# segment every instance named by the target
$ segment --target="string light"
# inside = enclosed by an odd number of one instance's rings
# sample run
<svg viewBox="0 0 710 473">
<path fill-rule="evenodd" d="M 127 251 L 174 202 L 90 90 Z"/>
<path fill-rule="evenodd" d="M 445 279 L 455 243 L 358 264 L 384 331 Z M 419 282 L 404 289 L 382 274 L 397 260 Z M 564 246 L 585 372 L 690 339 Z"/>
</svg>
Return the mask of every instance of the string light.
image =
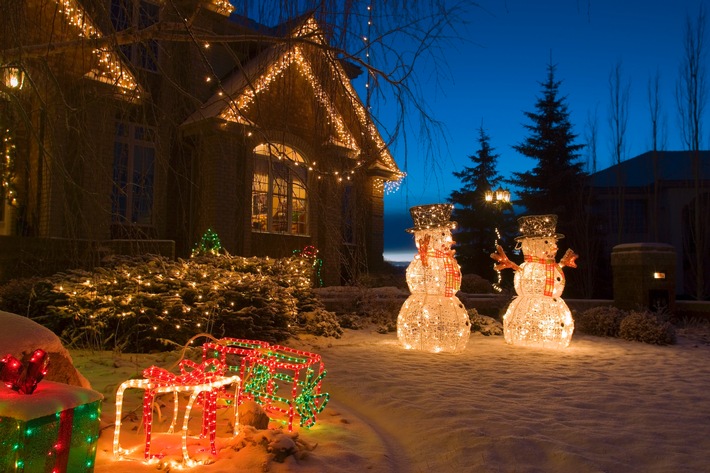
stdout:
<svg viewBox="0 0 710 473">
<path fill-rule="evenodd" d="M 131 99 L 140 99 L 140 91 L 136 81 L 129 69 L 124 64 L 119 55 L 111 49 L 102 49 L 98 48 L 91 51 L 98 58 L 98 68 L 94 69 L 87 73 L 87 77 L 119 87 L 123 95 Z M 104 37 L 84 9 L 77 0 L 55 0 L 59 7 L 59 11 L 67 20 L 68 24 L 78 29 L 79 38 L 96 39 Z"/>
<path fill-rule="evenodd" d="M 13 135 L 10 129 L 5 129 L 1 136 L 2 140 L 2 160 L 0 163 L 0 177 L 5 194 L 6 201 L 13 206 L 17 206 L 17 196 L 15 182 L 15 159 L 16 147 L 13 139 Z"/>
<path fill-rule="evenodd" d="M 148 461 L 160 455 L 151 453 L 153 406 L 155 396 L 164 393 L 173 393 L 173 417 L 167 433 L 172 433 L 176 425 L 179 411 L 178 402 L 180 393 L 191 393 L 185 411 L 181 431 L 181 447 L 184 466 L 194 466 L 200 463 L 190 458 L 187 446 L 188 427 L 192 409 L 197 398 L 202 395 L 203 411 L 201 437 L 209 437 L 211 455 L 217 455 L 215 442 L 216 438 L 216 412 L 218 395 L 229 385 L 235 385 L 234 399 L 238 398 L 240 377 L 236 375 L 224 376 L 225 367 L 219 360 L 211 359 L 199 365 L 189 360 L 181 360 L 180 365 L 181 374 L 177 375 L 156 366 L 152 366 L 143 371 L 143 379 L 134 379 L 123 382 L 119 387 L 116 394 L 116 421 L 114 430 L 113 453 L 116 458 L 126 455 L 130 452 L 120 447 L 120 433 L 124 392 L 128 389 L 144 389 L 143 406 L 143 425 L 145 429 L 144 459 Z M 234 411 L 234 435 L 238 434 L 238 421 L 236 405 Z"/>
<path fill-rule="evenodd" d="M 554 259 L 557 251 L 557 240 L 564 236 L 555 232 L 557 215 L 535 215 L 518 218 L 522 236 L 515 238 L 520 242 L 524 256 L 524 262 L 519 266 L 508 259 L 501 247 L 497 246 L 497 253 L 490 256 L 497 261 L 496 270 L 509 268 L 515 270 L 514 285 L 517 296 L 510 304 L 503 318 L 504 337 L 507 343 L 517 345 L 562 348 L 569 346 L 574 330 L 574 323 L 569 309 L 561 296 L 565 286 L 565 279 L 562 267 L 566 266 L 575 267 L 577 255 L 569 249 L 557 265 Z"/>
<path fill-rule="evenodd" d="M 266 411 L 286 418 L 279 420 L 286 425 L 288 431 L 292 431 L 294 418 L 298 415 L 300 427 L 311 428 L 316 422 L 317 416 L 325 407 L 329 399 L 329 394 L 322 392 L 321 384 L 326 372 L 320 355 L 279 345 L 271 345 L 266 342 L 251 340 L 224 338 L 215 343 L 204 344 L 203 359 L 214 357 L 226 362 L 227 355 L 236 355 L 241 357 L 239 368 L 235 366 L 228 368 L 234 370 L 239 369 L 243 380 L 237 403 L 239 405 L 246 399 L 251 399 L 263 406 Z M 283 394 L 279 393 L 279 389 L 287 391 Z"/>
<path fill-rule="evenodd" d="M 334 129 L 337 139 L 332 143 L 351 149 L 358 155 L 362 152 L 357 141 L 345 124 L 341 115 L 324 89 L 313 70 L 301 47 L 295 46 L 283 52 L 274 62 L 270 64 L 262 75 L 241 92 L 219 116 L 223 120 L 246 124 L 252 124 L 246 117 L 250 106 L 261 92 L 265 90 L 290 67 L 295 65 L 296 70 L 311 84 L 316 99 L 326 112 L 328 116 L 328 122 Z M 401 180 L 404 176 L 397 166 L 387 147 L 362 104 L 357 98 L 357 94 L 352 85 L 347 79 L 340 82 L 346 89 L 346 96 L 351 97 L 353 108 L 358 120 L 368 134 L 375 142 L 376 147 L 379 151 L 379 158 L 389 171 L 395 174 L 397 180 Z M 323 42 L 322 35 L 313 33 L 319 31 L 315 20 L 311 18 L 299 29 L 295 32 L 294 37 L 301 37 L 307 35 L 315 36 L 315 41 Z M 335 69 L 337 61 L 329 61 L 331 74 L 335 77 L 346 77 L 344 71 Z M 360 161 L 352 169 L 356 169 L 363 166 L 364 162 Z"/>
<path fill-rule="evenodd" d="M 454 294 L 460 289 L 461 273 L 451 248 L 453 241 L 451 230 L 456 227 L 456 223 L 449 221 L 453 206 L 449 204 L 434 204 L 414 207 L 409 210 L 416 226 L 406 231 L 413 233 L 418 252 L 406 270 L 406 278 L 411 294 L 404 303 L 398 315 L 397 326 L 398 339 L 404 348 L 432 352 L 457 352 L 465 349 L 470 333 L 470 323 L 466 309 Z"/>
<path fill-rule="evenodd" d="M 38 471 L 49 471 L 57 473 L 93 472 L 100 426 L 101 394 L 92 390 L 44 380 L 36 388 L 31 395 L 21 396 L 10 390 L 0 391 L 0 436 L 6 454 L 0 455 L 0 471 L 7 472 Z"/>
</svg>

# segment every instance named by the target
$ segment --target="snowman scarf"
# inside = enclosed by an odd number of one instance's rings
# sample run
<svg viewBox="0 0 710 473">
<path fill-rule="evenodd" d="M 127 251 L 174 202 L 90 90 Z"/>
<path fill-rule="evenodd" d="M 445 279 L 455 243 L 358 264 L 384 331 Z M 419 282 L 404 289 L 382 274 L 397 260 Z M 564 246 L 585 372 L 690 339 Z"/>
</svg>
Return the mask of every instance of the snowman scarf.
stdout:
<svg viewBox="0 0 710 473">
<path fill-rule="evenodd" d="M 460 287 L 461 279 L 461 272 L 455 259 L 451 254 L 451 252 L 446 252 L 435 249 L 434 254 L 435 257 L 444 259 L 444 266 L 446 278 L 445 283 L 445 290 L 444 297 L 450 297 L 456 293 Z"/>
<path fill-rule="evenodd" d="M 553 258 L 542 258 L 528 255 L 524 255 L 524 262 L 544 264 L 545 270 L 545 286 L 543 294 L 546 296 L 552 296 L 554 287 L 554 278 L 555 268 L 557 265 Z"/>
</svg>

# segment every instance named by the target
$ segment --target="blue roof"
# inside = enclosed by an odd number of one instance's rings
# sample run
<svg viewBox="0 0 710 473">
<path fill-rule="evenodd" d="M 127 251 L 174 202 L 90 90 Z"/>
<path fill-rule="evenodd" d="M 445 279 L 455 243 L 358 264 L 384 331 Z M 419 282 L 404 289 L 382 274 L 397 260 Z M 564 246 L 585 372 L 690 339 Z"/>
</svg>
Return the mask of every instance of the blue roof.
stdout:
<svg viewBox="0 0 710 473">
<path fill-rule="evenodd" d="M 689 151 L 660 151 L 654 152 L 650 151 L 590 175 L 592 187 L 615 187 L 622 183 L 626 187 L 643 187 L 653 185 L 654 181 L 654 175 L 658 176 L 658 181 L 679 181 L 688 182 L 694 180 L 693 163 L 693 153 Z M 701 180 L 710 180 L 710 151 L 699 151 L 700 164 L 698 173 Z M 654 173 L 654 156 L 657 156 L 657 173 Z"/>
</svg>

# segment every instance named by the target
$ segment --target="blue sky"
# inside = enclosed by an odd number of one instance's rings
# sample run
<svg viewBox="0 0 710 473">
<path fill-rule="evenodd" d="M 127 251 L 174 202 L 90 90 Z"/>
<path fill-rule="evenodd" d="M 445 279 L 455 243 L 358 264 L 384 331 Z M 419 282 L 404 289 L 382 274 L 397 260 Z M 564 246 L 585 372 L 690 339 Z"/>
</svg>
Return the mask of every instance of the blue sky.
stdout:
<svg viewBox="0 0 710 473">
<path fill-rule="evenodd" d="M 574 130 L 580 143 L 585 142 L 585 126 L 595 113 L 597 118 L 598 170 L 611 165 L 609 122 L 609 76 L 616 63 L 622 64 L 622 82 L 629 84 L 629 107 L 625 158 L 631 158 L 648 150 L 651 143 L 647 82 L 659 72 L 661 112 L 664 123 L 662 150 L 682 149 L 678 126 L 675 90 L 684 49 L 683 38 L 687 16 L 695 17 L 702 2 L 695 0 L 480 0 L 477 8 L 470 9 L 457 31 L 463 39 L 449 41 L 444 50 L 445 69 L 432 62 L 420 68 L 420 84 L 425 89 L 429 108 L 445 127 L 445 139 L 436 143 L 438 154 L 435 160 L 418 153 L 418 127 L 409 132 L 409 153 L 405 168 L 401 141 L 392 147 L 393 156 L 408 175 L 398 192 L 385 196 L 385 259 L 408 262 L 415 250 L 411 235 L 404 230 L 412 225 L 408 210 L 411 206 L 446 201 L 452 190 L 460 188 L 461 184 L 451 173 L 471 164 L 468 156 L 476 152 L 479 126 L 483 126 L 500 158 L 498 165 L 500 175 L 531 169 L 534 162 L 511 149 L 527 137 L 525 111 L 533 111 L 550 62 L 556 65 L 556 78 L 562 81 L 560 93 L 566 97 Z"/>
</svg>

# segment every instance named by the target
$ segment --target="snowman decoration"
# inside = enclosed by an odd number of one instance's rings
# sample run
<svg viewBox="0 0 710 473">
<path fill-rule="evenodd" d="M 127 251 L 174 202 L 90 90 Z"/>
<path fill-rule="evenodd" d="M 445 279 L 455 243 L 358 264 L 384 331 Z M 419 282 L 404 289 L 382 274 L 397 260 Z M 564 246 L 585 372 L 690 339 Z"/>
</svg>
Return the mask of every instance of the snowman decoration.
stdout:
<svg viewBox="0 0 710 473">
<path fill-rule="evenodd" d="M 510 261 L 501 247 L 491 256 L 497 263 L 495 268 L 499 270 L 510 268 L 515 271 L 514 286 L 517 296 L 510 304 L 504 316 L 503 322 L 505 339 L 508 344 L 559 348 L 563 348 L 569 345 L 574 329 L 574 325 L 570 310 L 561 297 L 565 285 L 564 266 L 576 267 L 575 261 L 578 256 L 569 248 L 558 264 L 554 261 L 558 249 L 557 241 L 565 236 L 555 233 L 557 215 L 533 215 L 519 218 L 520 231 L 522 235 L 516 238 L 522 249 L 524 256 L 524 261 L 520 266 Z"/>
<path fill-rule="evenodd" d="M 449 220 L 454 205 L 448 204 L 432 204 L 410 208 L 415 227 L 406 230 L 413 234 L 418 252 L 408 267 L 406 273 L 406 280 L 411 293 L 403 305 L 398 315 L 397 328 L 398 339 L 404 348 L 432 352 L 457 352 L 465 349 L 470 333 L 470 323 L 466 309 L 455 295 L 460 288 L 461 278 L 460 268 L 454 257 L 453 242 L 451 231 L 457 224 Z"/>
</svg>

